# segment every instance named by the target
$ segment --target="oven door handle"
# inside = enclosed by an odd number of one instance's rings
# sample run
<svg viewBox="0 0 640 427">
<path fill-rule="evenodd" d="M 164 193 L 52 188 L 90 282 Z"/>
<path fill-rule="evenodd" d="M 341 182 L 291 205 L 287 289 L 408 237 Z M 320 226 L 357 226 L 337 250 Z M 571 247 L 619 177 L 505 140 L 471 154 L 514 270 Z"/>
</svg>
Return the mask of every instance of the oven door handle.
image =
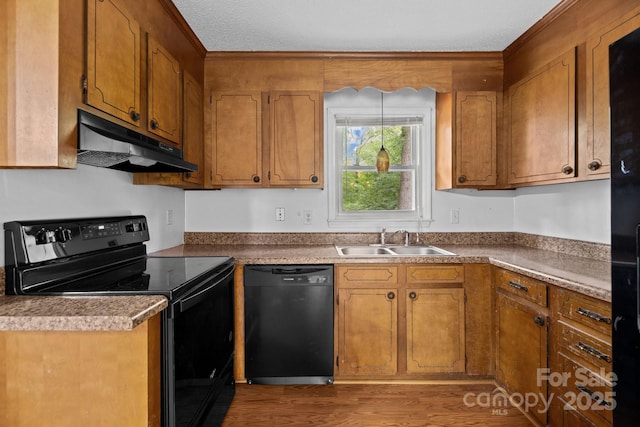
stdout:
<svg viewBox="0 0 640 427">
<path fill-rule="evenodd" d="M 207 297 L 209 292 L 216 288 L 218 285 L 227 280 L 233 275 L 235 268 L 234 266 L 231 266 L 229 270 L 225 273 L 223 277 L 219 278 L 214 284 L 207 284 L 203 289 L 198 292 L 183 299 L 177 302 L 177 313 L 181 313 L 186 311 L 199 303 Z"/>
</svg>

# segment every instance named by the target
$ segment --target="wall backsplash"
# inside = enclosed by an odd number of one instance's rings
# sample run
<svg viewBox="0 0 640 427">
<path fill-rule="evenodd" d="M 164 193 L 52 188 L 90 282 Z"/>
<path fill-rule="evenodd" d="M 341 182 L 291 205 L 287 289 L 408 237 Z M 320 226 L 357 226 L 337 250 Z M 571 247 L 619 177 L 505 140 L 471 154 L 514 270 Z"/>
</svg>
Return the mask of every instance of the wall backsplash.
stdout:
<svg viewBox="0 0 640 427">
<path fill-rule="evenodd" d="M 410 233 L 410 244 L 451 245 L 472 245 L 476 246 L 507 245 L 515 245 L 562 253 L 575 256 L 591 258 L 604 261 L 610 261 L 610 245 L 583 241 L 514 232 L 432 232 L 427 233 Z M 281 245 L 285 246 L 298 245 L 370 244 L 376 244 L 380 242 L 380 233 L 235 233 L 213 232 L 185 232 L 185 244 L 194 245 Z M 387 243 L 402 244 L 402 235 L 388 239 Z"/>
</svg>

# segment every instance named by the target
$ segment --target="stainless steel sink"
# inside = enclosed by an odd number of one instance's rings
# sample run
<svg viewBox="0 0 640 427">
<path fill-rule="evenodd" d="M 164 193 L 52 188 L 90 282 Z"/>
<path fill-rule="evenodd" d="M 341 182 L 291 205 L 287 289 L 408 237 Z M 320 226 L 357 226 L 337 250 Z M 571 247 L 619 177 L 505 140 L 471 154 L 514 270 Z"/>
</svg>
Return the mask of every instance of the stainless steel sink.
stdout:
<svg viewBox="0 0 640 427">
<path fill-rule="evenodd" d="M 389 246 L 388 249 L 393 252 L 397 255 L 416 256 L 446 255 L 451 256 L 456 255 L 453 253 L 445 250 L 434 246 L 426 245 L 410 245 L 408 246 Z"/>
<path fill-rule="evenodd" d="M 411 256 L 455 256 L 456 254 L 434 246 L 428 245 L 411 245 L 407 246 L 395 245 L 382 246 L 378 245 L 358 245 L 340 246 L 336 245 L 336 250 L 340 256 L 349 257 L 378 257 Z"/>
</svg>

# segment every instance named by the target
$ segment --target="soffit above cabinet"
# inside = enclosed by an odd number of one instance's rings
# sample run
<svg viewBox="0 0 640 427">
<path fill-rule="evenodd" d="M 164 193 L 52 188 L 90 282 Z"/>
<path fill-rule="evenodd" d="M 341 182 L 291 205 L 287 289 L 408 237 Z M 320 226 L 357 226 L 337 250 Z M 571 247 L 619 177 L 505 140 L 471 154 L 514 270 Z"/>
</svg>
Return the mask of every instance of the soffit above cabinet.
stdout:
<svg viewBox="0 0 640 427">
<path fill-rule="evenodd" d="M 321 1 L 279 0 L 248 0 L 240 2 L 233 0 L 172 0 L 208 51 L 396 51 L 400 52 L 425 51 L 502 51 L 563 0 L 402 0 L 398 2 L 386 0 L 325 0 Z"/>
</svg>

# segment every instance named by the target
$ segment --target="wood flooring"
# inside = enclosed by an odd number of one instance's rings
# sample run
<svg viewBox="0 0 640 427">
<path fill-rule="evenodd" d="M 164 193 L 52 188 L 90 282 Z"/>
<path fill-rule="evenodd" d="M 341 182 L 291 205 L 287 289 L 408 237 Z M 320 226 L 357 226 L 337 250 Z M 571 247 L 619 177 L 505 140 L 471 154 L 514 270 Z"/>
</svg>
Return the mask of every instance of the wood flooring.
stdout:
<svg viewBox="0 0 640 427">
<path fill-rule="evenodd" d="M 358 426 L 478 426 L 531 427 L 531 423 L 520 411 L 510 406 L 505 406 L 505 400 L 493 384 L 344 384 L 322 385 L 257 385 L 237 384 L 236 394 L 222 427 L 253 426 Z M 497 396 L 493 405 L 485 398 Z"/>
</svg>

